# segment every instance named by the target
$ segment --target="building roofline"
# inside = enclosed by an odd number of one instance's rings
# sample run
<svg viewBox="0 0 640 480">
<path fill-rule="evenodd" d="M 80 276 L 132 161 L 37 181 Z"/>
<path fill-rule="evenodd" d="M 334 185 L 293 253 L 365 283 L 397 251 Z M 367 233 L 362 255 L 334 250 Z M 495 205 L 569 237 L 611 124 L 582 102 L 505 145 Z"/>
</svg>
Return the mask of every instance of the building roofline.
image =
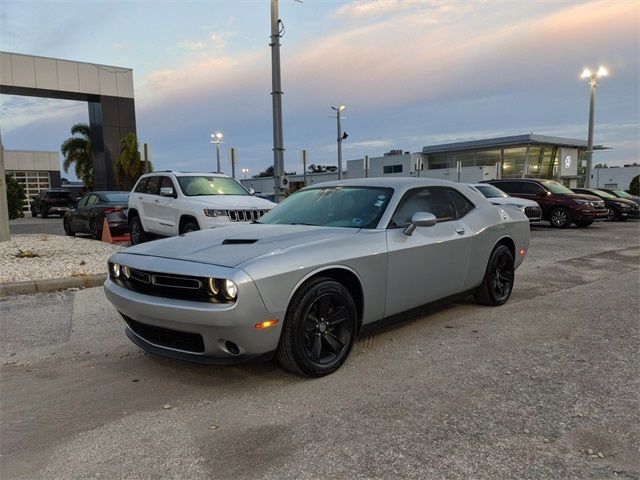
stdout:
<svg viewBox="0 0 640 480">
<path fill-rule="evenodd" d="M 449 151 L 456 151 L 476 149 L 518 146 L 550 144 L 561 146 L 587 149 L 587 141 L 578 139 L 532 134 L 525 134 L 523 135 L 518 135 L 477 140 L 458 142 L 428 146 L 423 147 L 422 152 L 427 154 L 444 152 Z M 601 145 L 597 145 L 592 148 L 595 150 L 601 150 L 609 148 Z"/>
</svg>

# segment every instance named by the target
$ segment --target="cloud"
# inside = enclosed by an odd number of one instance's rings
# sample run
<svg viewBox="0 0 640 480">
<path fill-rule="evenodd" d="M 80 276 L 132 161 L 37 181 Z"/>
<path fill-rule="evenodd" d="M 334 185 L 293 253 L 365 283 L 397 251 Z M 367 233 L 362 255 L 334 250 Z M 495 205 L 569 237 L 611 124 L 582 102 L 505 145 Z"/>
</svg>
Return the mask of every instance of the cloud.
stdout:
<svg viewBox="0 0 640 480">
<path fill-rule="evenodd" d="M 117 50 L 123 50 L 128 49 L 132 46 L 131 45 L 130 43 L 116 43 L 112 45 L 112 49 L 113 48 Z"/>
<path fill-rule="evenodd" d="M 356 0 L 340 7 L 336 12 L 337 17 L 346 17 L 352 19 L 366 19 L 374 17 L 379 17 L 391 14 L 405 12 L 408 10 L 428 9 L 433 12 L 450 13 L 456 11 L 468 10 L 477 6 L 484 2 L 461 2 L 442 0 Z"/>
<path fill-rule="evenodd" d="M 184 41 L 179 44 L 180 47 L 190 50 L 194 51 L 198 51 L 203 49 L 205 44 L 201 41 Z"/>
</svg>

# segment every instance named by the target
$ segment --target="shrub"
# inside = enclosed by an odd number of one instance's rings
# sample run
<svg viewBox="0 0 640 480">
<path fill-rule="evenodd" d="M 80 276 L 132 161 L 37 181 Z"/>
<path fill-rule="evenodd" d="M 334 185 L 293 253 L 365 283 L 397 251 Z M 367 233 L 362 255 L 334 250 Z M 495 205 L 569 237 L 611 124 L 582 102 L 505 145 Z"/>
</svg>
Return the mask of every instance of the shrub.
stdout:
<svg viewBox="0 0 640 480">
<path fill-rule="evenodd" d="M 629 191 L 631 195 L 640 196 L 640 175 L 634 177 L 630 183 L 629 187 Z"/>
<path fill-rule="evenodd" d="M 26 198 L 23 186 L 17 182 L 14 178 L 7 175 L 5 178 L 6 180 L 7 196 L 9 219 L 13 219 L 23 217 L 23 207 L 26 201 Z"/>
</svg>

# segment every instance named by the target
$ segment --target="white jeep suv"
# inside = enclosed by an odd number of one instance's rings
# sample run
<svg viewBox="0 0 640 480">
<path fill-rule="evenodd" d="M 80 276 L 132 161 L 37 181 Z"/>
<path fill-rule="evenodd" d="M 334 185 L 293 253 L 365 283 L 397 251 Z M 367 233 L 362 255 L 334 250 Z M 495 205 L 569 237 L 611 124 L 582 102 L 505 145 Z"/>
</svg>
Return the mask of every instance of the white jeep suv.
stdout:
<svg viewBox="0 0 640 480">
<path fill-rule="evenodd" d="M 254 196 L 234 179 L 222 174 L 210 173 L 185 173 L 170 171 L 148 173 L 140 177 L 129 197 L 128 208 L 128 217 L 132 244 L 139 244 L 154 236 L 174 236 L 201 229 L 220 227 L 238 222 L 250 222 L 256 220 L 277 204 Z"/>
</svg>

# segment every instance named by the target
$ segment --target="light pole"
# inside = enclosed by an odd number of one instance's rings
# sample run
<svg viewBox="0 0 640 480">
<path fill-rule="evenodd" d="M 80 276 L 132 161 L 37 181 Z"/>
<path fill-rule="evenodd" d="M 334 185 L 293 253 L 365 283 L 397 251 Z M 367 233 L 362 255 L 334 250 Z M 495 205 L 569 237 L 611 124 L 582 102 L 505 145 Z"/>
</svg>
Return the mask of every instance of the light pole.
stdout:
<svg viewBox="0 0 640 480">
<path fill-rule="evenodd" d="M 219 148 L 220 143 L 222 143 L 223 134 L 219 132 L 214 133 L 216 134 L 211 134 L 212 139 L 209 143 L 214 143 L 216 146 L 216 150 L 217 168 L 216 173 L 221 173 L 220 154 L 220 146 Z"/>
<path fill-rule="evenodd" d="M 248 172 L 249 174 L 249 169 L 247 168 L 242 168 L 241 171 L 243 173 L 245 180 L 247 177 Z"/>
<path fill-rule="evenodd" d="M 281 187 L 281 180 L 284 175 L 284 153 L 282 119 L 282 95 L 280 61 L 280 39 L 284 32 L 278 11 L 278 0 L 271 0 L 271 31 L 270 40 L 272 67 L 272 90 L 273 132 L 274 176 L 274 191 L 278 204 L 284 197 L 284 193 Z"/>
<path fill-rule="evenodd" d="M 341 180 L 342 178 L 342 141 L 346 138 L 346 134 L 343 135 L 341 127 L 341 112 L 345 110 L 346 106 L 345 105 L 341 105 L 337 107 L 330 107 L 336 112 L 337 126 L 337 134 L 338 156 L 338 179 Z"/>
<path fill-rule="evenodd" d="M 587 162 L 585 180 L 585 188 L 589 188 L 591 185 L 591 174 L 592 164 L 593 144 L 594 122 L 595 92 L 597 84 L 597 78 L 608 76 L 608 70 L 601 65 L 596 72 L 592 72 L 589 68 L 585 68 L 581 74 L 581 78 L 588 78 L 590 87 L 590 98 L 589 121 L 588 131 L 587 154 Z"/>
</svg>

